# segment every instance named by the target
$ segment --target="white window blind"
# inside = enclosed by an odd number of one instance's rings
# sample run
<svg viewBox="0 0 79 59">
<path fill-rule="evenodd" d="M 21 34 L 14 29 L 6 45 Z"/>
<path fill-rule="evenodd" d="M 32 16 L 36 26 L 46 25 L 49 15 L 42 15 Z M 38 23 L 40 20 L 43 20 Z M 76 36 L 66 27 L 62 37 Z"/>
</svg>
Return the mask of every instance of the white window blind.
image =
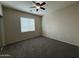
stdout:
<svg viewBox="0 0 79 59">
<path fill-rule="evenodd" d="M 35 31 L 35 19 L 22 17 L 20 18 L 21 28 L 21 32 L 24 32 Z"/>
</svg>

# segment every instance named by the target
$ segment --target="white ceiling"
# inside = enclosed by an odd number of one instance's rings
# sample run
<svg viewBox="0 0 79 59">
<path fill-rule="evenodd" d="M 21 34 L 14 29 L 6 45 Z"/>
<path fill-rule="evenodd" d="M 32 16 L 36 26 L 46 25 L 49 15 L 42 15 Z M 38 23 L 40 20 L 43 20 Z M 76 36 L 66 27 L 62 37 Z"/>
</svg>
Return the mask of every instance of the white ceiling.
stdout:
<svg viewBox="0 0 79 59">
<path fill-rule="evenodd" d="M 46 1 L 46 7 L 45 5 L 46 10 L 39 10 L 37 13 L 36 10 L 33 8 L 29 8 L 34 4 L 30 1 L 0 1 L 1 4 L 5 6 L 9 7 L 22 11 L 31 13 L 39 15 L 43 15 L 49 13 L 49 12 L 53 12 L 57 10 L 68 6 L 76 3 L 76 1 Z"/>
</svg>

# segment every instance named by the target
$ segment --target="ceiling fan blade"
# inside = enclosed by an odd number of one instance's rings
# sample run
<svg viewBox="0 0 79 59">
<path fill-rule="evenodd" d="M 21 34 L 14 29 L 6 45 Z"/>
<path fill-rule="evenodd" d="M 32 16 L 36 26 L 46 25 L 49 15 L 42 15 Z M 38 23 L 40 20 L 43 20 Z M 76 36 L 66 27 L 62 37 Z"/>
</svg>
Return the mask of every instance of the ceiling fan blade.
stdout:
<svg viewBox="0 0 79 59">
<path fill-rule="evenodd" d="M 40 6 L 40 3 L 36 3 L 37 6 Z"/>
<path fill-rule="evenodd" d="M 37 3 L 35 1 L 31 1 L 35 4 Z"/>
<path fill-rule="evenodd" d="M 46 4 L 46 2 L 44 2 L 39 6 L 42 6 Z"/>
<path fill-rule="evenodd" d="M 40 8 L 44 10 L 46 9 L 42 7 L 41 7 Z"/>
<path fill-rule="evenodd" d="M 39 9 L 36 9 L 37 12 Z"/>
</svg>

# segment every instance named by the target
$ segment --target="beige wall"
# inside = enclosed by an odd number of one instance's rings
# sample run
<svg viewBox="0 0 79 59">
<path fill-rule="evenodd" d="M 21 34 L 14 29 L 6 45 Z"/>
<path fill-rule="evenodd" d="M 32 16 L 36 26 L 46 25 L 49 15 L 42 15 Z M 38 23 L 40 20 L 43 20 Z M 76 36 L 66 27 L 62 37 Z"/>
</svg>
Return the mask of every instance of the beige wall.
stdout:
<svg viewBox="0 0 79 59">
<path fill-rule="evenodd" d="M 69 43 L 75 45 L 79 46 L 79 3 L 77 4 L 75 4 L 68 7 L 64 8 L 60 10 L 54 11 L 56 12 L 46 14 L 43 18 L 42 21 L 42 25 L 43 35 L 49 37 L 49 38 L 53 38 L 57 40 Z"/>
<path fill-rule="evenodd" d="M 6 44 L 8 44 L 12 43 L 26 39 L 34 37 L 41 35 L 41 16 L 34 15 L 22 12 L 12 9 L 3 7 L 5 8 L 3 8 L 4 15 L 4 19 L 5 23 L 4 21 L 5 25 L 5 39 L 6 37 L 5 41 L 6 39 Z M 35 23 L 36 21 L 35 28 L 36 26 L 36 31 L 32 32 L 28 32 L 24 33 L 20 32 L 20 17 L 26 17 L 31 18 L 35 18 Z"/>
</svg>

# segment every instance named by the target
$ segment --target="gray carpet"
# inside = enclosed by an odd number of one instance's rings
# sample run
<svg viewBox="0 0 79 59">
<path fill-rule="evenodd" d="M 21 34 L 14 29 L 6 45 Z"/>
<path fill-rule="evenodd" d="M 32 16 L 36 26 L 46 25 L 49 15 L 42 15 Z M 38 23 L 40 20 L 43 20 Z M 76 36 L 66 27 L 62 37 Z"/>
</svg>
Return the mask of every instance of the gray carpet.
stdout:
<svg viewBox="0 0 79 59">
<path fill-rule="evenodd" d="M 78 47 L 76 46 L 65 43 L 52 39 L 51 39 L 44 37 L 40 36 L 42 37 L 38 37 L 26 40 L 13 44 L 6 46 L 6 53 L 10 54 L 11 56 L 8 57 L 19 58 L 74 58 L 78 57 Z"/>
</svg>

